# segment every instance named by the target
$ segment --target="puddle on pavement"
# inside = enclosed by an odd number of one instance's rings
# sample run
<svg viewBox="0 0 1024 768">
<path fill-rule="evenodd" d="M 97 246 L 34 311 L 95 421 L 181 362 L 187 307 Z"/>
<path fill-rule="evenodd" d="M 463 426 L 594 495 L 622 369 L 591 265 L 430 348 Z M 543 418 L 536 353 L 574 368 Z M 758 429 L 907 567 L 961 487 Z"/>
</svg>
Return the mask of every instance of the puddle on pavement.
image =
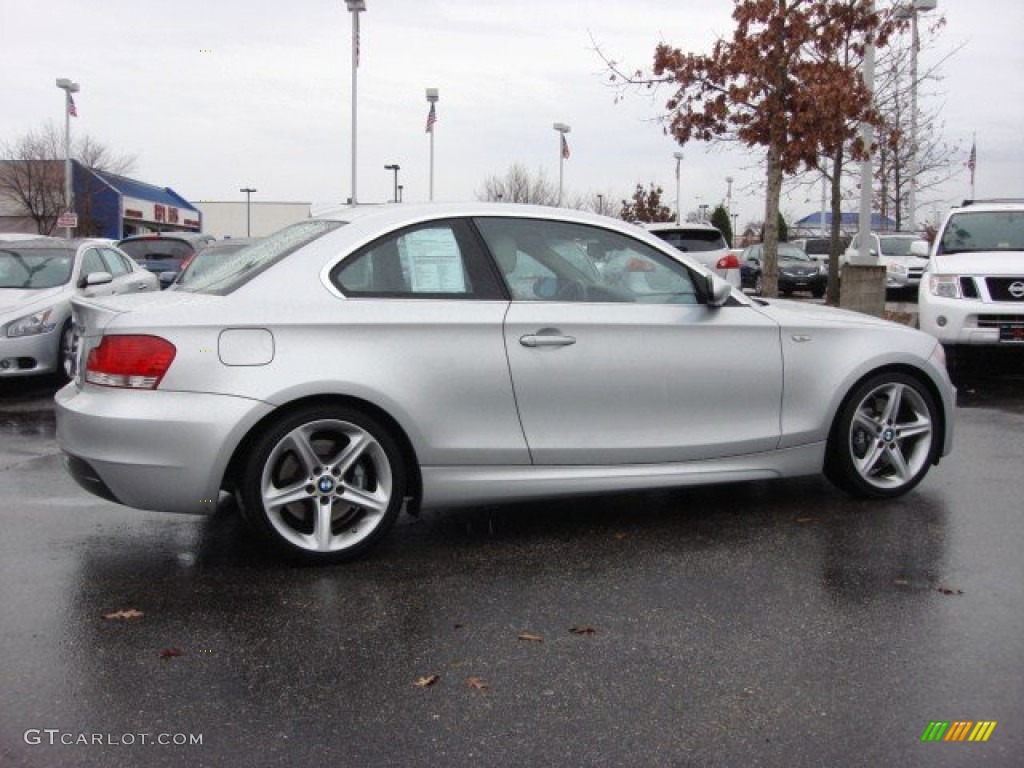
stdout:
<svg viewBox="0 0 1024 768">
<path fill-rule="evenodd" d="M 0 416 L 0 439 L 6 436 L 55 438 L 55 414 L 51 411 L 38 411 L 36 412 L 23 412 L 5 413 Z"/>
</svg>

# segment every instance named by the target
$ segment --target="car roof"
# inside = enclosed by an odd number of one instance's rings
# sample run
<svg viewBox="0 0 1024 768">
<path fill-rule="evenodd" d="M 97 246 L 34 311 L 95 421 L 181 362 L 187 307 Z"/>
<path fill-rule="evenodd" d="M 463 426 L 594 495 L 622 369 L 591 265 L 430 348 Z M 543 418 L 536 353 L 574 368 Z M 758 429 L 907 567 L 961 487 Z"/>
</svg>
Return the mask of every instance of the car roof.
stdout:
<svg viewBox="0 0 1024 768">
<path fill-rule="evenodd" d="M 73 238 L 69 239 L 48 237 L 48 238 L 4 242 L 1 247 L 8 250 L 12 249 L 23 250 L 45 250 L 50 251 L 58 249 L 76 250 L 86 245 L 102 245 L 92 238 Z"/>
</svg>

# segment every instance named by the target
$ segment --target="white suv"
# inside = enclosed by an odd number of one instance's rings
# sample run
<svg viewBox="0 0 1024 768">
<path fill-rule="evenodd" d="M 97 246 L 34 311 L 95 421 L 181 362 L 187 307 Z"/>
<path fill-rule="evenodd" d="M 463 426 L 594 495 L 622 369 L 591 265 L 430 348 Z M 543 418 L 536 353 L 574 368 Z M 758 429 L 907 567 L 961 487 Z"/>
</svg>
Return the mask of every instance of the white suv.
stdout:
<svg viewBox="0 0 1024 768">
<path fill-rule="evenodd" d="M 996 201 L 968 201 L 948 214 L 933 245 L 928 270 L 919 287 L 919 327 L 936 337 L 952 355 L 960 347 L 978 345 L 1024 345 L 1024 199 Z"/>
<path fill-rule="evenodd" d="M 914 233 L 870 233 L 869 250 L 872 255 L 877 256 L 878 264 L 886 267 L 886 291 L 893 292 L 908 289 L 917 289 L 928 263 L 928 242 Z M 857 257 L 860 250 L 860 238 L 858 234 L 852 240 L 841 260 L 844 265 Z"/>
<path fill-rule="evenodd" d="M 740 261 L 737 255 L 729 251 L 728 246 L 720 230 L 710 224 L 685 222 L 681 224 L 669 223 L 644 223 L 642 227 L 679 250 L 690 255 L 738 289 L 741 285 Z"/>
</svg>

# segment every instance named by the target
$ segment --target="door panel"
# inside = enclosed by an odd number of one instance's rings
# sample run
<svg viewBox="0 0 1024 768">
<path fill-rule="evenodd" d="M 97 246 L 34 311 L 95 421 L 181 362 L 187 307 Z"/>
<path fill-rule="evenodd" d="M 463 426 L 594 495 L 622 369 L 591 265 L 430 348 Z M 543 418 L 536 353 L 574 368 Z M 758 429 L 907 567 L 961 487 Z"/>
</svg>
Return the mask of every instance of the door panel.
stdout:
<svg viewBox="0 0 1024 768">
<path fill-rule="evenodd" d="M 513 302 L 505 321 L 505 341 L 521 420 L 534 464 L 601 464 L 672 462 L 712 458 L 775 449 L 779 441 L 782 370 L 778 326 L 749 307 L 736 305 L 711 310 L 703 305 L 664 305 L 539 302 Z M 551 343 L 536 343 L 547 336 Z"/>
</svg>

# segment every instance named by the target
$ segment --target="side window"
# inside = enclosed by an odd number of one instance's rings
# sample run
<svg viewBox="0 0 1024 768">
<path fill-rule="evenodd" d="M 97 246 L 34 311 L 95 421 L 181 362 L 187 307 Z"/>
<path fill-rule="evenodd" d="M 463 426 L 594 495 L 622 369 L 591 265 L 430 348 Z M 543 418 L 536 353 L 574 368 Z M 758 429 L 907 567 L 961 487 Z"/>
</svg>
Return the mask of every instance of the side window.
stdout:
<svg viewBox="0 0 1024 768">
<path fill-rule="evenodd" d="M 479 255 L 473 257 L 474 247 L 463 222 L 453 220 L 419 225 L 385 236 L 342 261 L 331 273 L 331 282 L 347 296 L 380 296 L 410 298 L 500 298 L 500 291 Z"/>
<path fill-rule="evenodd" d="M 94 248 L 90 248 L 84 253 L 81 273 L 83 276 L 99 272 L 105 272 L 109 271 L 107 267 L 103 262 L 101 258 L 98 250 Z"/>
<path fill-rule="evenodd" d="M 493 217 L 474 220 L 512 297 L 519 301 L 678 303 L 699 304 L 698 291 L 689 270 L 675 260 L 646 244 L 619 233 L 587 225 L 541 220 Z"/>
<path fill-rule="evenodd" d="M 123 260 L 119 254 L 109 249 L 102 249 L 101 253 L 103 261 L 107 267 L 107 270 L 115 277 L 123 275 L 129 271 Z"/>
</svg>

